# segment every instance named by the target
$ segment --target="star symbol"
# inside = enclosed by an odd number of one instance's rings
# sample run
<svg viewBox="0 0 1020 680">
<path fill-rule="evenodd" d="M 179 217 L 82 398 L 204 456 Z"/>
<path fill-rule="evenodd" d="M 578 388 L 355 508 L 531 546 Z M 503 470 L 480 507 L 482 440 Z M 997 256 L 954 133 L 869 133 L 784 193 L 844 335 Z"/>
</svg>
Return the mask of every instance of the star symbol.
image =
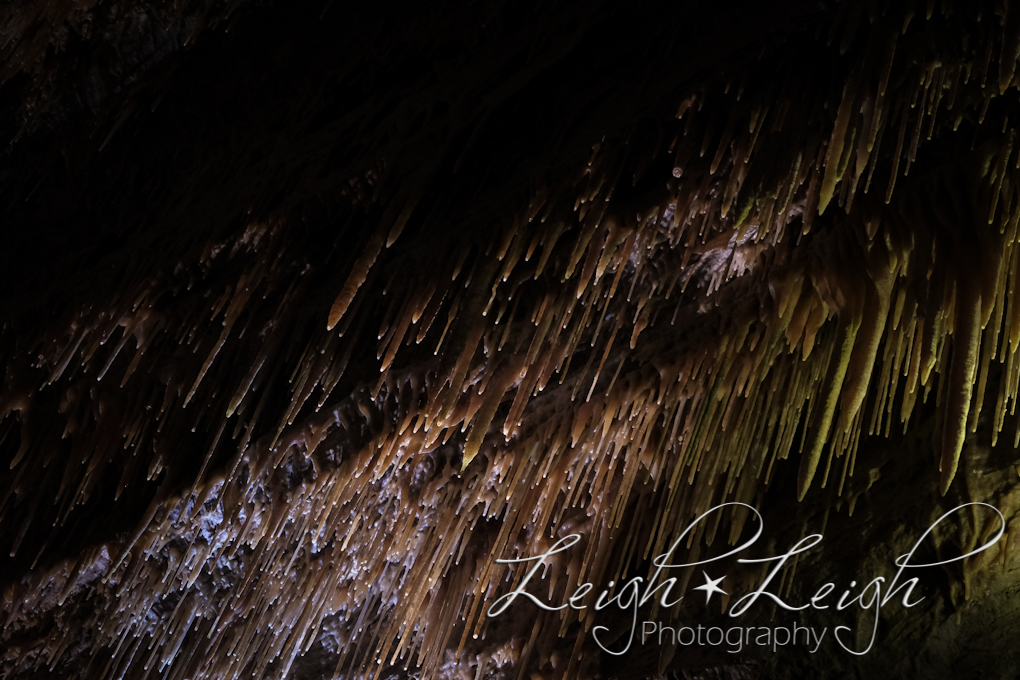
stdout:
<svg viewBox="0 0 1020 680">
<path fill-rule="evenodd" d="M 702 571 L 706 581 L 704 585 L 694 588 L 694 590 L 701 590 L 706 592 L 706 606 L 709 602 L 712 595 L 716 592 L 724 595 L 728 594 L 718 586 L 724 580 L 725 576 L 712 580 L 705 571 Z"/>
</svg>

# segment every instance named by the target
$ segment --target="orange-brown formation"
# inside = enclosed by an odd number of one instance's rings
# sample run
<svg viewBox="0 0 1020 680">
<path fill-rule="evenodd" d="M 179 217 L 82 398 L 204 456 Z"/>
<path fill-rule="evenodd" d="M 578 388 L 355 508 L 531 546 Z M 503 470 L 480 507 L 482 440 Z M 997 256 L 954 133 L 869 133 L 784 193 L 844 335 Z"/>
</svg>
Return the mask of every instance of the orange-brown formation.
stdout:
<svg viewBox="0 0 1020 680">
<path fill-rule="evenodd" d="M 944 495 L 956 481 L 968 438 L 988 418 L 993 436 L 1020 442 L 1020 419 L 1013 417 L 1020 387 L 1020 245 L 1020 143 L 1016 141 L 1020 7 L 943 3 L 846 3 L 810 27 L 810 40 L 833 54 L 834 73 L 806 68 L 795 45 L 765 41 L 749 63 L 670 86 L 677 113 L 649 134 L 607 133 L 572 175 L 538 180 L 516 212 L 480 215 L 473 231 L 426 239 L 415 231 L 428 179 L 388 175 L 389 158 L 349 182 L 342 200 L 345 219 L 364 236 L 335 244 L 328 275 L 295 257 L 301 241 L 288 214 L 250 222 L 242 232 L 208 241 L 199 259 L 141 277 L 29 339 L 5 325 L 0 338 L 5 360 L 0 416 L 4 472 L 0 510 L 3 545 L 31 574 L 4 591 L 3 659 L 12 669 L 54 667 L 87 636 L 94 653 L 67 675 L 96 678 L 285 676 L 312 645 L 332 644 L 340 657 L 335 671 L 373 674 L 393 665 L 435 674 L 455 654 L 473 655 L 479 678 L 494 667 L 547 668 L 574 678 L 585 669 L 584 642 L 593 620 L 573 612 L 542 615 L 531 636 L 485 647 L 487 605 L 523 575 L 495 560 L 539 553 L 568 532 L 585 535 L 584 548 L 551 571 L 551 592 L 617 579 L 644 558 L 663 553 L 692 518 L 723 501 L 758 504 L 784 458 L 797 461 L 796 496 L 826 487 L 851 499 L 856 454 L 864 439 L 908 428 L 923 404 L 934 404 L 939 429 L 931 471 Z M 75 557 L 46 561 L 99 508 L 145 508 Z M 55 637 L 21 647 L 44 600 L 103 603 L 92 620 L 54 620 Z M 691 545 L 739 538 L 748 514 L 736 512 Z"/>
</svg>

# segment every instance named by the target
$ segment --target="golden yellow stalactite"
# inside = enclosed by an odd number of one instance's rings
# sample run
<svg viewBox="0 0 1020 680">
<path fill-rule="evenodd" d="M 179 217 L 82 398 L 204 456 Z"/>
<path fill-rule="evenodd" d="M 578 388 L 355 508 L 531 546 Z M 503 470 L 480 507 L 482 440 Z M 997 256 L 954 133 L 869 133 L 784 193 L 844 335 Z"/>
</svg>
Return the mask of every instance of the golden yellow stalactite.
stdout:
<svg viewBox="0 0 1020 680">
<path fill-rule="evenodd" d="M 914 327 L 912 323 L 905 327 L 901 326 L 896 333 L 895 345 L 891 350 L 887 347 L 886 355 L 883 360 L 882 374 L 880 381 L 882 392 L 879 399 L 874 408 L 872 420 L 869 426 L 869 435 L 881 430 L 882 417 L 885 418 L 885 432 L 889 433 L 894 412 L 894 404 L 900 381 L 900 367 L 906 364 L 909 359 Z"/>
<path fill-rule="evenodd" d="M 845 370 L 847 376 L 842 387 L 840 410 L 840 427 L 846 433 L 862 407 L 867 392 L 879 346 L 884 334 L 889 308 L 893 276 L 883 262 L 879 262 L 870 267 L 871 281 L 866 287 L 865 298 L 863 302 L 863 314 L 848 364 Z M 879 250 L 875 248 L 873 255 Z"/>
<path fill-rule="evenodd" d="M 798 500 L 803 499 L 814 476 L 826 442 L 844 379 L 846 375 L 860 322 L 856 315 L 851 318 L 846 318 L 854 313 L 848 311 L 840 320 L 837 334 L 840 344 L 839 352 L 835 362 L 830 361 L 830 369 L 825 382 L 826 386 L 825 397 L 810 434 L 810 444 L 802 458 L 797 484 Z"/>
<path fill-rule="evenodd" d="M 1012 82 L 1018 58 L 1020 58 L 1020 11 L 1013 2 L 1006 1 L 1005 6 L 1005 15 L 1002 22 L 1003 29 L 1002 34 L 1002 44 L 999 64 L 998 83 L 999 94 L 1004 94 Z"/>
<path fill-rule="evenodd" d="M 942 447 L 940 465 L 940 490 L 944 496 L 956 473 L 965 437 L 967 420 L 977 367 L 981 332 L 980 322 L 981 308 L 980 293 L 973 284 L 961 279 L 958 283 L 958 295 L 953 333 L 954 349 L 948 379 L 948 399 L 943 426 Z"/>
<path fill-rule="evenodd" d="M 994 359 L 999 333 L 1002 324 L 1004 296 L 1005 298 L 1004 278 L 996 276 L 999 280 L 999 287 L 995 295 L 995 301 L 991 324 L 984 326 L 984 348 L 979 351 L 979 357 L 980 365 L 978 373 L 977 390 L 975 396 L 973 408 L 969 416 L 969 423 L 968 428 L 970 432 L 976 432 L 979 415 L 983 407 L 990 366 L 990 362 Z"/>
<path fill-rule="evenodd" d="M 824 165 L 825 170 L 819 193 L 818 211 L 820 215 L 824 212 L 833 195 L 835 186 L 839 180 L 838 173 L 838 168 L 843 151 L 845 138 L 850 120 L 853 105 L 857 97 L 857 84 L 859 76 L 855 71 L 847 79 L 843 92 L 832 134 L 828 144 Z"/>
</svg>

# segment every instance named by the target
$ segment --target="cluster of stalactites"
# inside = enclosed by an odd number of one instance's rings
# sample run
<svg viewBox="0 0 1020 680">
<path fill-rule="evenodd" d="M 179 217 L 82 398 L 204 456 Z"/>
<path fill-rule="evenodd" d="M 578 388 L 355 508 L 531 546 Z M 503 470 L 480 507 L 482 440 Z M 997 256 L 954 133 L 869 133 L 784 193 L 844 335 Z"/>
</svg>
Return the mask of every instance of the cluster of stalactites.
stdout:
<svg viewBox="0 0 1020 680">
<path fill-rule="evenodd" d="M 724 499 L 752 503 L 781 459 L 800 451 L 799 491 L 850 478 L 861 438 L 905 425 L 933 389 L 942 424 L 941 488 L 953 482 L 967 433 L 990 407 L 997 437 L 1020 390 L 1017 220 L 1020 156 L 1006 118 L 984 119 L 993 101 L 1012 88 L 1020 36 L 1013 7 L 998 25 L 986 16 L 966 49 L 931 55 L 906 38 L 932 20 L 896 12 L 841 12 L 828 41 L 846 65 L 842 89 L 825 100 L 806 98 L 828 81 L 796 60 L 767 56 L 746 75 L 686 92 L 663 148 L 627 149 L 624 140 L 603 140 L 574 182 L 541 190 L 486 249 L 464 241 L 428 266 L 396 270 L 378 300 L 366 283 L 409 223 L 421 194 L 413 186 L 396 194 L 326 313 L 308 321 L 290 315 L 294 300 L 311 297 L 310 276 L 289 266 L 287 230 L 259 225 L 225 248 L 211 246 L 195 268 L 145 283 L 104 309 L 84 309 L 67 331 L 36 348 L 46 375 L 9 368 L 0 414 L 17 412 L 20 442 L 0 516 L 19 520 L 16 551 L 44 494 L 23 503 L 29 489 L 53 489 L 59 524 L 88 500 L 98 478 L 122 467 L 120 491 L 142 465 L 149 479 L 166 476 L 134 533 L 108 551 L 102 587 L 117 602 L 96 623 L 97 643 L 113 651 L 81 674 L 141 678 L 149 668 L 177 677 L 241 677 L 277 660 L 286 668 L 329 629 L 341 653 L 338 667 L 439 666 L 448 647 L 464 650 L 486 631 L 485 604 L 521 575 L 494 560 L 544 550 L 555 530 L 583 533 L 587 548 L 552 570 L 554 591 L 618 578 L 634 560 L 662 553 L 689 519 Z M 996 128 L 989 142 L 935 170 L 916 165 L 921 146 L 950 139 L 962 121 Z M 543 663 L 547 637 L 576 633 L 578 652 L 591 621 L 550 615 L 507 659 Z M 356 345 L 378 342 L 379 378 L 340 402 L 330 400 Z M 654 159 L 672 156 L 674 171 L 634 204 L 613 201 L 619 184 L 643 179 L 630 158 Z M 175 437 L 200 432 L 203 463 L 194 480 L 173 474 Z M 60 580 L 64 597 L 85 597 L 74 585 L 103 552 L 98 549 L 38 576 Z M 292 399 L 276 413 L 270 388 L 286 378 Z M 166 298 L 186 300 L 193 285 L 210 293 L 197 304 L 166 307 Z M 993 359 L 1004 365 L 997 395 L 986 394 Z M 141 614 L 178 597 L 155 628 Z M 420 344 L 435 358 L 413 366 L 401 360 Z M 55 409 L 32 402 L 41 389 L 60 392 Z M 747 515 L 734 512 L 725 538 L 739 537 Z M 472 534 L 483 519 L 499 520 L 499 531 Z M 237 576 L 219 592 L 213 576 L 225 570 Z M 382 327 L 364 322 L 381 299 Z M 47 655 L 54 664 L 73 629 Z M 462 639 L 449 639 L 458 621 L 464 622 Z"/>
</svg>

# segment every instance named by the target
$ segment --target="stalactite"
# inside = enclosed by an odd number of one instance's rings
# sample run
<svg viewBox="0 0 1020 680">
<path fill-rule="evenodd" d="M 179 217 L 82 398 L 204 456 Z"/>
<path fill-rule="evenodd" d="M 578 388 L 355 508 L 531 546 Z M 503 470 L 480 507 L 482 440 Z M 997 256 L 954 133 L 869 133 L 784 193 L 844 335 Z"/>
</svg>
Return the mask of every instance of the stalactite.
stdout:
<svg viewBox="0 0 1020 680">
<path fill-rule="evenodd" d="M 238 677 L 277 662 L 285 673 L 340 611 L 347 617 L 337 671 L 401 663 L 435 670 L 451 644 L 466 654 L 485 626 L 483 602 L 522 574 L 494 560 L 539 551 L 561 520 L 583 524 L 588 547 L 548 585 L 552 594 L 586 580 L 623 577 L 630 556 L 661 552 L 686 520 L 721 500 L 749 501 L 771 482 L 778 461 L 798 456 L 797 497 L 828 486 L 853 509 L 856 453 L 862 442 L 914 417 L 933 388 L 941 406 L 939 488 L 948 492 L 1001 364 L 993 418 L 996 438 L 1016 408 L 1020 330 L 1017 175 L 1012 129 L 988 103 L 1011 92 L 1020 42 L 1015 7 L 1004 14 L 997 94 L 962 74 L 985 72 L 986 42 L 935 61 L 902 38 L 909 17 L 890 6 L 886 19 L 870 23 L 856 14 L 834 29 L 832 49 L 851 63 L 823 106 L 805 106 L 798 94 L 826 79 L 775 56 L 756 67 L 780 75 L 765 88 L 753 72 L 739 88 L 720 81 L 676 86 L 677 116 L 654 144 L 608 135 L 562 189 L 536 189 L 487 245 L 458 237 L 436 240 L 435 251 L 398 260 L 386 249 L 414 238 L 425 179 L 413 174 L 387 191 L 380 211 L 351 208 L 368 241 L 317 269 L 292 266 L 285 258 L 297 237 L 284 223 L 267 222 L 205 248 L 197 270 L 146 279 L 107 310 L 81 309 L 31 349 L 11 344 L 0 409 L 0 447 L 9 447 L 10 481 L 0 507 L 15 557 L 32 530 L 75 518 L 104 494 L 117 499 L 150 481 L 140 520 L 125 537 L 88 548 L 67 570 L 59 601 L 79 597 L 76 582 L 106 551 L 101 587 L 118 596 L 96 626 L 112 677 L 140 677 L 140 668 L 187 677 Z M 953 133 L 952 109 L 983 134 L 948 180 L 923 162 L 927 150 Z M 525 659 L 592 623 L 570 614 L 541 625 L 512 658 Z M 241 575 L 216 607 L 204 599 L 212 574 L 227 563 Z M 693 551 L 716 535 L 736 542 L 748 517 L 745 511 L 690 541 Z M 187 433 L 195 434 L 195 466 L 180 465 L 168 448 Z M 619 180 L 657 172 L 651 158 L 670 171 L 647 194 Z M 174 306 L 194 288 L 209 302 L 199 315 Z M 158 605 L 163 624 L 149 629 L 133 617 Z M 500 528 L 476 541 L 470 529 L 497 520 Z M 52 665 L 70 644 L 64 638 L 45 655 Z M 475 651 L 478 677 L 495 656 Z M 60 390 L 60 406 L 46 404 L 43 387 Z M 872 177 L 886 188 L 880 197 L 868 193 Z M 463 638 L 446 639 L 462 621 Z"/>
</svg>

